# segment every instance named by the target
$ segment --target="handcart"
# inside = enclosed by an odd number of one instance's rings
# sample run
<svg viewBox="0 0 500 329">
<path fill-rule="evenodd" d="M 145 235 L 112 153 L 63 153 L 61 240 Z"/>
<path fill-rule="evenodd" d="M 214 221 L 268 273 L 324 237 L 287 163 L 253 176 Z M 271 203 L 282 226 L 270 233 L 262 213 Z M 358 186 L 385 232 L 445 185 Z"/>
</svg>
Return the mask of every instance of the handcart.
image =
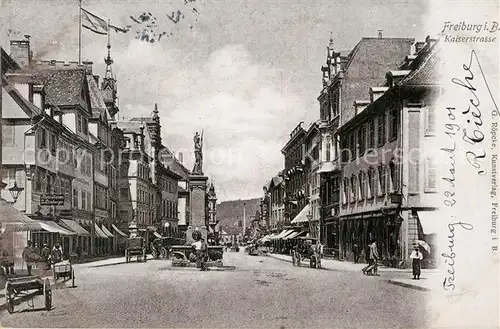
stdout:
<svg viewBox="0 0 500 329">
<path fill-rule="evenodd" d="M 52 269 L 53 271 L 53 276 L 56 283 L 59 279 L 63 279 L 62 282 L 67 282 L 65 281 L 71 280 L 71 287 L 74 288 L 75 286 L 75 277 L 74 270 L 71 263 L 68 261 L 64 261 L 59 263 L 54 264 Z"/>
<path fill-rule="evenodd" d="M 26 277 L 8 278 L 5 287 L 5 291 L 6 307 L 9 313 L 13 313 L 14 311 L 15 300 L 19 298 L 30 297 L 27 302 L 32 307 L 34 307 L 34 297 L 40 295 L 44 295 L 45 308 L 48 312 L 52 306 L 52 292 L 50 283 L 48 278 L 43 279 L 39 276 L 24 276 Z"/>
</svg>

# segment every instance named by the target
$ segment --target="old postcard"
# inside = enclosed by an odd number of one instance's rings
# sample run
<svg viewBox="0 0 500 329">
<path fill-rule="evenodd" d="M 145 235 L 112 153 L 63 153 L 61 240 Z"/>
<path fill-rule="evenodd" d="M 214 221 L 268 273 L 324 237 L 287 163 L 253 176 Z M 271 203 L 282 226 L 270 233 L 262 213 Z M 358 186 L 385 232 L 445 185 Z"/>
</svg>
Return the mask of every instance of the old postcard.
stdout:
<svg viewBox="0 0 500 329">
<path fill-rule="evenodd" d="M 499 328 L 498 183 L 498 131 L 500 92 L 500 3 L 496 1 L 358 1 L 83 0 L 0 0 L 1 93 L 0 107 L 0 327 L 191 328 Z"/>
</svg>

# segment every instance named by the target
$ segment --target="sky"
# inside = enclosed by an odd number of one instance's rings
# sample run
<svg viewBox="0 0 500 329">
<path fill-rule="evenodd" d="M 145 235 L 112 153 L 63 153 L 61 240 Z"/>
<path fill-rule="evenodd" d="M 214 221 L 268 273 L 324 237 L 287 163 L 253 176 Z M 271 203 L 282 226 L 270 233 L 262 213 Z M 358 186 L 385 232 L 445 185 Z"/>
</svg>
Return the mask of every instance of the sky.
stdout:
<svg viewBox="0 0 500 329">
<path fill-rule="evenodd" d="M 194 157 L 193 136 L 196 131 L 204 132 L 204 172 L 215 184 L 220 201 L 261 197 L 263 185 L 285 165 L 281 150 L 295 126 L 303 120 L 305 129 L 320 116 L 317 98 L 321 89 L 321 66 L 326 62 L 325 54 L 331 32 L 336 51 L 352 49 L 362 37 L 375 37 L 379 28 L 386 37 L 410 37 L 421 39 L 438 31 L 429 31 L 424 24 L 428 9 L 424 1 L 222 1 L 193 0 L 155 1 L 105 1 L 83 0 L 81 7 L 121 28 L 132 25 L 128 33 L 111 33 L 111 55 L 114 60 L 113 69 L 118 82 L 120 118 L 150 116 L 156 102 L 160 112 L 164 144 L 177 154 L 182 151 L 186 168 L 192 169 Z M 8 39 L 19 39 L 26 34 L 30 35 L 35 59 L 78 61 L 79 0 L 50 1 L 14 0 L 0 0 L 0 32 L 2 47 L 8 49 Z M 94 74 L 104 75 L 107 37 L 82 28 L 82 59 L 93 61 Z M 151 13 L 156 19 L 155 33 L 168 32 L 153 43 L 135 39 L 138 25 L 129 16 L 136 18 L 143 13 Z M 179 10 L 186 15 L 176 25 L 166 16 Z"/>
</svg>

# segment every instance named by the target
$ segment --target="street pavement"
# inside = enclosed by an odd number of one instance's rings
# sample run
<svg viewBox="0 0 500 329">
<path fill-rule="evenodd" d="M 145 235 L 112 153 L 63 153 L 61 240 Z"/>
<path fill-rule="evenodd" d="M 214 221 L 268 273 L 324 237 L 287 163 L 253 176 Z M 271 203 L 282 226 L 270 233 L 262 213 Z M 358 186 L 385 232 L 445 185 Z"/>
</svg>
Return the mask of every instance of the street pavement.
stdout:
<svg viewBox="0 0 500 329">
<path fill-rule="evenodd" d="M 379 328 L 426 328 L 426 301 L 429 293 L 392 285 L 380 277 L 368 277 L 359 272 L 317 270 L 304 267 L 297 268 L 288 263 L 271 257 L 251 256 L 245 253 L 227 252 L 224 256 L 225 265 L 235 266 L 234 270 L 202 272 L 194 268 L 171 268 L 168 260 L 149 260 L 145 263 L 134 263 L 124 264 L 118 259 L 103 262 L 75 265 L 77 288 L 61 288 L 53 291 L 53 308 L 49 311 L 41 310 L 43 303 L 42 298 L 36 297 L 33 311 L 26 303 L 16 306 L 16 312 L 12 315 L 3 310 L 0 314 L 0 327 L 98 327 L 117 328 L 129 327 L 152 328 L 158 327 L 191 328 Z"/>
<path fill-rule="evenodd" d="M 436 291 L 441 289 L 441 282 L 445 275 L 439 269 L 422 269 L 420 280 L 413 280 L 412 269 L 402 269 L 390 268 L 383 266 L 378 266 L 378 272 L 381 278 L 392 284 L 399 285 L 408 288 L 424 291 Z M 355 263 L 330 259 L 322 259 L 322 268 L 327 270 L 336 271 L 346 271 L 361 272 L 363 268 L 368 265 L 364 263 Z M 292 261 L 292 256 L 281 254 L 269 254 L 269 256 L 277 259 L 291 263 Z M 309 261 L 307 258 L 300 266 L 309 266 Z"/>
</svg>

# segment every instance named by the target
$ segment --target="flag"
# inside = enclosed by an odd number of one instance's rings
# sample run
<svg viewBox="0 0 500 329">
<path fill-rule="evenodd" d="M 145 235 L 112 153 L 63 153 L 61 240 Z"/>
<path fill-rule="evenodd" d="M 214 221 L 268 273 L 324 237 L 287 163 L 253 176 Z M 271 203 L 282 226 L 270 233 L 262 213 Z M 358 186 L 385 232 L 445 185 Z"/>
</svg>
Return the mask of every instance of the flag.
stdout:
<svg viewBox="0 0 500 329">
<path fill-rule="evenodd" d="M 114 31 L 118 33 L 119 32 L 123 33 L 127 33 L 128 31 L 128 29 L 120 28 L 115 26 L 111 24 L 109 24 L 109 28 L 114 30 Z"/>
<path fill-rule="evenodd" d="M 97 34 L 106 35 L 110 30 L 114 30 L 115 32 L 119 32 L 124 33 L 128 32 L 128 29 L 121 28 L 108 23 L 103 19 L 97 16 L 82 8 L 82 27 L 88 29 Z"/>
<path fill-rule="evenodd" d="M 98 34 L 105 35 L 107 34 L 109 29 L 108 27 L 108 23 L 103 19 L 93 14 L 82 8 L 81 10 L 82 12 L 82 27 L 86 28 L 93 32 Z"/>
</svg>

